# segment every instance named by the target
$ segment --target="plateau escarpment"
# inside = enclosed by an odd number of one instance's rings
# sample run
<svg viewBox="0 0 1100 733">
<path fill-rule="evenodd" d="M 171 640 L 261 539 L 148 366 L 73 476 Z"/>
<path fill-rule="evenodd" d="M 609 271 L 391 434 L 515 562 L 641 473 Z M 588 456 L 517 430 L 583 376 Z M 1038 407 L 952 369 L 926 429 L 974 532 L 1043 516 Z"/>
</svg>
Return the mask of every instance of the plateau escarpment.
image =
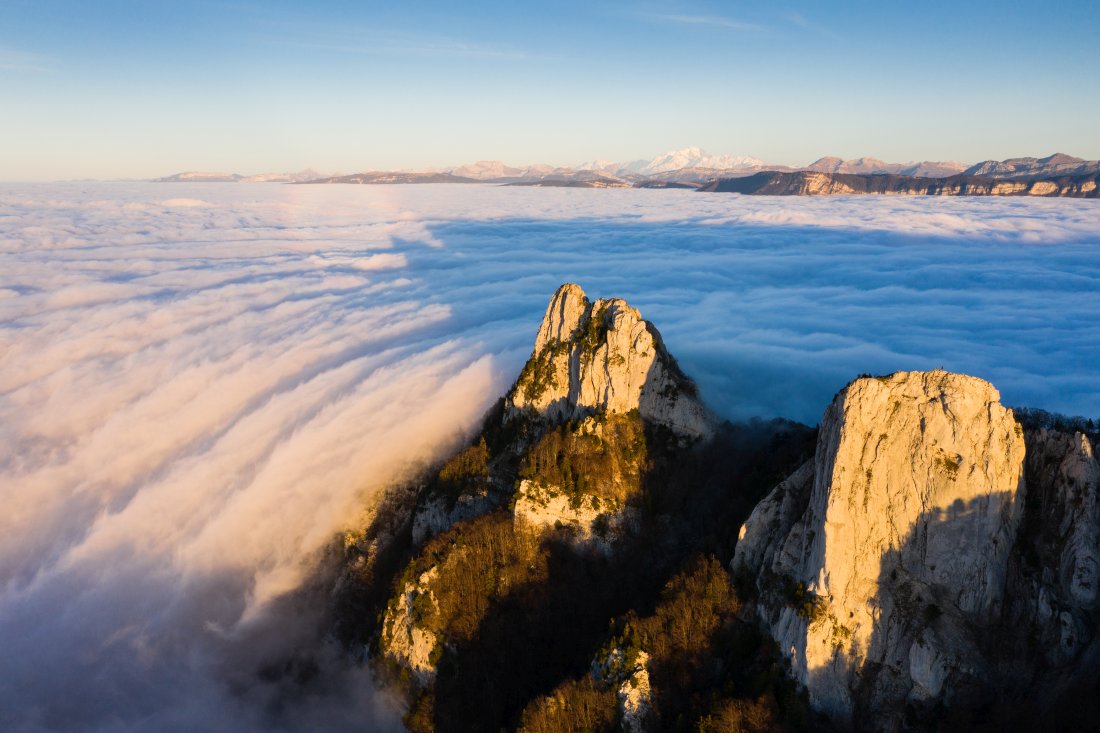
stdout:
<svg viewBox="0 0 1100 733">
<path fill-rule="evenodd" d="M 853 174 L 798 171 L 794 172 L 763 172 L 746 177 L 714 179 L 697 190 L 707 192 L 725 192 L 749 195 L 867 195 L 988 196 L 1024 196 L 1100 198 L 1100 173 L 1095 172 L 1030 179 L 1022 178 L 995 178 L 961 174 L 944 177 L 926 177 L 891 174 Z"/>
<path fill-rule="evenodd" d="M 965 170 L 964 174 L 1002 178 L 1050 178 L 1060 176 L 1074 176 L 1097 172 L 1100 167 L 1100 161 L 1083 159 L 1059 153 L 1041 158 L 1030 157 L 1012 158 L 1001 161 L 989 160 L 976 164 Z"/>
</svg>

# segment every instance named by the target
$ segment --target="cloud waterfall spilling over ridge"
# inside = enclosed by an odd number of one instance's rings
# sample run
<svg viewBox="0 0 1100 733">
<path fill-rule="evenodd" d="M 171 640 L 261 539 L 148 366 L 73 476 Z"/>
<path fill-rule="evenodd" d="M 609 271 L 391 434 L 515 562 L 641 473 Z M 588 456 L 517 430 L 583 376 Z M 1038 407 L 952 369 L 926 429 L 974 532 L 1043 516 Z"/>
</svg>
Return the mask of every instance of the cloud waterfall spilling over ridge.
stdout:
<svg viewBox="0 0 1100 733">
<path fill-rule="evenodd" d="M 0 680 L 0 728 L 18 730 L 158 730 L 390 727 L 395 715 L 371 695 L 366 673 L 316 645 L 313 611 L 296 595 L 324 544 L 353 519 L 363 498 L 452 448 L 511 379 L 528 353 L 548 295 L 563 281 L 579 281 L 592 296 L 625 296 L 655 323 L 708 402 L 726 417 L 782 415 L 814 423 L 833 392 L 857 374 L 941 366 L 991 379 L 1008 402 L 1100 417 L 1095 375 L 1100 358 L 1100 208 L 1074 200 L 758 198 L 673 191 L 527 189 L 484 186 L 299 186 L 195 184 L 53 184 L 0 187 L 0 585 Z M 290 688 L 270 669 L 312 645 L 311 684 Z"/>
</svg>

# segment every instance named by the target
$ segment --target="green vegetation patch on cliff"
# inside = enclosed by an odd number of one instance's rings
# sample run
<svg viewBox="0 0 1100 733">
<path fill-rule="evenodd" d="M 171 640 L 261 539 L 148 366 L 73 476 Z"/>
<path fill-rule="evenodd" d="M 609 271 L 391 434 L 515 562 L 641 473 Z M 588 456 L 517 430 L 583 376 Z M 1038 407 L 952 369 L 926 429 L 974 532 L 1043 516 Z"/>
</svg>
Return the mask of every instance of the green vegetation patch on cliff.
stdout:
<svg viewBox="0 0 1100 733">
<path fill-rule="evenodd" d="M 428 586 L 436 601 L 434 610 L 421 616 L 421 627 L 439 635 L 448 643 L 461 642 L 469 639 L 474 635 L 492 604 L 506 597 L 515 589 L 545 577 L 547 552 L 530 538 L 513 532 L 511 515 L 504 511 L 496 511 L 473 520 L 457 524 L 450 530 L 429 541 L 418 555 L 406 568 L 395 589 L 398 594 L 405 585 L 432 568 L 440 570 Z"/>
<path fill-rule="evenodd" d="M 625 415 L 599 413 L 582 421 L 570 422 L 548 430 L 526 453 L 519 468 L 519 478 L 530 480 L 544 487 L 556 487 L 577 502 L 585 495 L 614 500 L 623 503 L 640 491 L 642 475 L 648 466 L 647 444 L 644 424 L 637 411 L 633 410 Z"/>
<path fill-rule="evenodd" d="M 601 303 L 598 308 L 592 312 L 575 340 L 580 347 L 582 353 L 593 353 L 606 342 L 609 328 L 607 321 L 607 304 Z"/>
<path fill-rule="evenodd" d="M 461 451 L 445 463 L 432 483 L 433 491 L 446 497 L 452 504 L 459 496 L 476 494 L 487 488 L 490 474 L 490 454 L 485 438 L 481 436 L 477 442 Z"/>
<path fill-rule="evenodd" d="M 513 395 L 521 391 L 525 401 L 530 402 L 538 401 L 548 389 L 556 389 L 566 385 L 559 385 L 556 373 L 556 362 L 559 357 L 569 352 L 569 343 L 560 341 L 555 341 L 548 344 L 530 358 L 524 366 L 513 389 Z"/>
</svg>

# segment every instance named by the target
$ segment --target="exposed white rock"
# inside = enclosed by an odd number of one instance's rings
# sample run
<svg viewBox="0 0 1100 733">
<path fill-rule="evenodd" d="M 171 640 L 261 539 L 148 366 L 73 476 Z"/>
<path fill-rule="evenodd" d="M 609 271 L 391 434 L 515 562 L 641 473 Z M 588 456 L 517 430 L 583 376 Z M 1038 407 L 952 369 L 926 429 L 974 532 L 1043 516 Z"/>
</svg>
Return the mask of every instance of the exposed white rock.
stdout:
<svg viewBox="0 0 1100 733">
<path fill-rule="evenodd" d="M 614 647 L 606 654 L 594 660 L 592 666 L 592 674 L 595 680 L 602 685 L 617 686 L 617 700 L 621 716 L 621 728 L 630 733 L 644 733 L 646 720 L 652 711 L 652 695 L 648 671 L 649 654 L 637 649 L 630 658 L 622 647 Z"/>
<path fill-rule="evenodd" d="M 438 641 L 436 634 L 417 623 L 418 617 L 426 612 L 433 613 L 438 612 L 437 600 L 428 585 L 438 576 L 438 568 L 434 567 L 420 575 L 417 579 L 406 584 L 402 592 L 396 596 L 384 619 L 381 643 L 386 656 L 409 670 L 419 685 L 424 686 L 434 681 L 436 671 L 434 654 Z"/>
<path fill-rule="evenodd" d="M 535 532 L 539 534 L 556 528 L 567 527 L 571 529 L 571 538 L 576 545 L 588 547 L 604 553 L 610 553 L 613 541 L 632 525 L 635 512 L 612 499 L 585 494 L 573 498 L 555 486 L 543 486 L 531 480 L 522 480 L 515 495 L 514 524 L 517 531 Z"/>
<path fill-rule="evenodd" d="M 620 299 L 602 299 L 592 303 L 577 284 L 565 284 L 558 289 L 551 300 L 539 330 L 533 354 L 509 396 L 507 404 L 510 414 L 531 409 L 554 420 L 580 418 L 595 412 L 626 413 L 636 408 L 643 418 L 666 426 L 683 436 L 692 438 L 707 437 L 713 433 L 714 420 L 695 397 L 694 385 L 682 375 L 667 352 L 655 327 L 641 318 L 639 312 Z"/>
<path fill-rule="evenodd" d="M 642 733 L 645 729 L 645 720 L 652 710 L 651 691 L 647 665 L 649 655 L 644 652 L 639 652 L 636 666 L 632 674 L 620 684 L 617 694 L 618 701 L 622 715 L 621 725 L 623 729 L 632 733 Z"/>
<path fill-rule="evenodd" d="M 757 572 L 764 598 L 759 609 L 815 706 L 844 718 L 853 712 L 852 689 L 869 662 L 879 671 L 870 685 L 875 704 L 905 698 L 918 685 L 917 696 L 935 693 L 949 674 L 981 674 L 981 662 L 959 629 L 970 623 L 988 623 L 999 613 L 1004 597 L 1008 559 L 1020 514 L 1024 453 L 1023 432 L 992 386 L 979 379 L 938 370 L 856 380 L 838 395 L 823 417 L 814 463 L 813 484 L 801 514 L 797 511 L 808 481 L 805 467 L 774 490 L 746 521 L 733 563 L 734 572 Z"/>
<path fill-rule="evenodd" d="M 448 529 L 458 522 L 476 517 L 491 511 L 496 504 L 487 492 L 475 495 L 462 495 L 449 506 L 446 497 L 440 496 L 429 497 L 416 510 L 413 517 L 412 534 L 413 544 L 418 546 L 426 540 Z"/>
</svg>

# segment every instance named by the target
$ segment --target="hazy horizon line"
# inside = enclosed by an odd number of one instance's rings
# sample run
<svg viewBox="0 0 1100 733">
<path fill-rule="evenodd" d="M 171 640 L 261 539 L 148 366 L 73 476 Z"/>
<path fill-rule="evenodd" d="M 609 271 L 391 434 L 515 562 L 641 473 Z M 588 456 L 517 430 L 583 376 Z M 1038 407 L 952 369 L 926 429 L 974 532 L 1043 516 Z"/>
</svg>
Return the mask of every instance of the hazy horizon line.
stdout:
<svg viewBox="0 0 1100 733">
<path fill-rule="evenodd" d="M 873 155 L 847 157 L 836 155 L 820 155 L 807 163 L 797 164 L 769 161 L 747 153 L 714 153 L 699 146 L 688 146 L 665 151 L 651 157 L 638 157 L 627 160 L 618 160 L 598 158 L 573 164 L 559 164 L 543 162 L 510 163 L 501 158 L 484 158 L 451 165 L 406 166 L 398 167 L 347 166 L 345 170 L 332 170 L 325 166 L 271 166 L 252 172 L 241 173 L 241 169 L 201 166 L 181 168 L 151 176 L 132 176 L 98 177 L 92 176 L 31 179 L 23 178 L 0 178 L 0 183 L 68 183 L 91 182 L 151 182 L 157 179 L 182 174 L 233 175 L 245 177 L 268 175 L 286 175 L 314 171 L 320 178 L 374 172 L 416 173 L 421 172 L 443 172 L 484 163 L 499 163 L 506 167 L 522 169 L 544 166 L 554 169 L 599 170 L 591 167 L 584 167 L 586 163 L 604 163 L 608 165 L 626 166 L 642 162 L 651 162 L 662 156 L 696 148 L 709 157 L 742 157 L 760 160 L 762 166 L 773 166 L 796 169 L 805 168 L 825 159 L 836 158 L 846 162 L 864 160 L 875 160 L 891 165 L 908 165 L 922 163 L 958 163 L 968 167 L 990 160 L 1003 161 L 1027 158 L 1042 159 L 1064 154 L 1088 162 L 1096 159 L 1057 151 L 1041 155 L 1013 155 L 1002 158 L 977 158 L 966 160 L 947 158 L 914 158 L 906 160 L 891 160 Z"/>
</svg>

